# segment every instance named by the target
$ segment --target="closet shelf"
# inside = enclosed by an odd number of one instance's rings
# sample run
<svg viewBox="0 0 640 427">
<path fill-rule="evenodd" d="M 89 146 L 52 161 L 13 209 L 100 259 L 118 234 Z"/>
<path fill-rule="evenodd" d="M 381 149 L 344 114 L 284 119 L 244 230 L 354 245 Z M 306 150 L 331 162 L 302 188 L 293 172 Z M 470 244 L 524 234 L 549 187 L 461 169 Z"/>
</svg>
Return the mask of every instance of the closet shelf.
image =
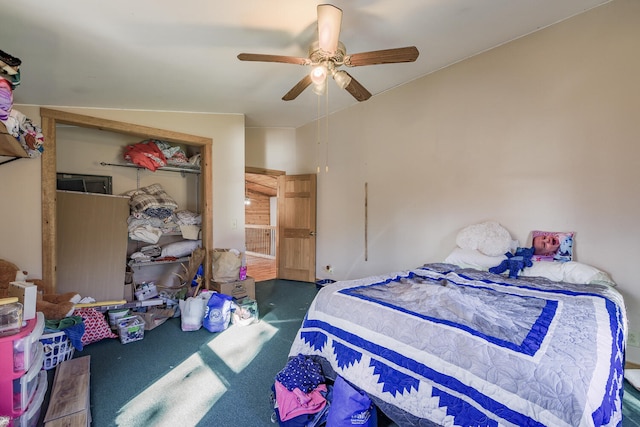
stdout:
<svg viewBox="0 0 640 427">
<path fill-rule="evenodd" d="M 152 266 L 153 265 L 158 265 L 176 263 L 188 262 L 191 257 L 182 257 L 178 258 L 169 260 L 159 261 L 143 261 L 137 262 L 133 260 L 129 261 L 129 266 L 132 268 Z"/>
<path fill-rule="evenodd" d="M 8 132 L 6 127 L 4 123 L 0 122 L 0 156 L 4 156 L 20 158 L 25 158 L 29 157 L 29 155 L 16 138 Z"/>
<path fill-rule="evenodd" d="M 202 172 L 198 166 L 163 166 L 165 167 L 160 167 L 156 170 L 185 173 L 199 174 Z M 130 167 L 129 168 L 143 169 L 147 170 L 148 169 L 133 163 L 114 163 L 100 162 L 100 165 L 105 166 Z"/>
</svg>

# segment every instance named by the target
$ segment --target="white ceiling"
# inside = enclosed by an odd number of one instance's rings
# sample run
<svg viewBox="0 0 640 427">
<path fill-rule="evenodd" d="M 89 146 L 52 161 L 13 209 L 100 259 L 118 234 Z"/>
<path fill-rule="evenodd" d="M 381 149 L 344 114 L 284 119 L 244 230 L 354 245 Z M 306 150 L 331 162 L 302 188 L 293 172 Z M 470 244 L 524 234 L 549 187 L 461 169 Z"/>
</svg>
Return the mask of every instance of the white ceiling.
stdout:
<svg viewBox="0 0 640 427">
<path fill-rule="evenodd" d="M 179 2 L 167 0 L 0 0 L 0 49 L 22 60 L 20 85 L 14 90 L 14 103 L 45 105 L 245 114 L 247 127 L 297 127 L 315 120 L 318 114 L 318 97 L 308 88 L 294 101 L 281 101 L 282 97 L 309 71 L 301 65 L 238 61 L 237 54 L 243 52 L 307 57 L 309 45 L 316 37 L 316 1 L 284 0 L 186 0 Z M 366 66 L 347 69 L 350 74 L 375 95 L 449 65 L 610 1 L 605 0 L 335 0 L 331 3 L 343 10 L 341 40 L 346 46 L 348 54 L 415 45 L 421 53 L 416 62 Z M 329 81 L 329 110 L 336 111 L 357 103 L 348 93 Z"/>
</svg>

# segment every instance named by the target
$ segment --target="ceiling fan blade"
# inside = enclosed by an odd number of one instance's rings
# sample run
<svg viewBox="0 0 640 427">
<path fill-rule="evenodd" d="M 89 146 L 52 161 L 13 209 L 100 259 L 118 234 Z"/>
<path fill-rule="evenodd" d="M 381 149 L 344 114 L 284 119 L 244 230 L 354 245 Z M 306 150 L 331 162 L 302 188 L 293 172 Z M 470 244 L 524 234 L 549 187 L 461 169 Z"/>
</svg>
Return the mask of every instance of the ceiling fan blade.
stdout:
<svg viewBox="0 0 640 427">
<path fill-rule="evenodd" d="M 303 65 L 308 65 L 312 62 L 307 58 L 277 55 L 259 54 L 241 53 L 237 56 L 239 60 L 246 61 L 273 62 L 294 64 Z"/>
<path fill-rule="evenodd" d="M 349 76 L 350 80 L 348 84 L 345 88 L 354 98 L 360 102 L 368 100 L 372 95 L 369 91 L 365 88 L 356 80 L 352 76 L 345 72 Z"/>
<path fill-rule="evenodd" d="M 317 11 L 318 19 L 317 23 L 318 27 L 318 41 L 320 49 L 330 54 L 334 54 L 337 50 L 341 27 L 342 15 L 342 10 L 330 4 L 322 4 L 317 6 Z"/>
<path fill-rule="evenodd" d="M 282 99 L 286 101 L 294 100 L 300 94 L 312 83 L 310 75 L 306 73 L 305 77 L 300 80 L 288 93 L 284 95 Z"/>
<path fill-rule="evenodd" d="M 416 60 L 419 55 L 418 49 L 414 46 L 398 48 L 358 53 L 344 57 L 344 65 L 352 67 L 357 66 L 362 66 L 380 64 L 393 63 L 412 62 Z"/>
</svg>

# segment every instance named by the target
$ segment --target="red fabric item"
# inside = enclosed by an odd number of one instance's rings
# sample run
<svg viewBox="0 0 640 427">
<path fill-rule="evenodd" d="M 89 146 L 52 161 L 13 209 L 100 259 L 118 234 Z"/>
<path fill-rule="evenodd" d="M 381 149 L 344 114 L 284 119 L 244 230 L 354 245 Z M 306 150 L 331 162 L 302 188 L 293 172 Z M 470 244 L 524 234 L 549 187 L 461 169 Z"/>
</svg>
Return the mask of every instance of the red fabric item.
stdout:
<svg viewBox="0 0 640 427">
<path fill-rule="evenodd" d="M 277 405 L 281 421 L 285 421 L 304 414 L 314 414 L 323 409 L 326 404 L 326 400 L 320 392 L 327 392 L 326 384 L 320 384 L 313 390 L 307 394 L 298 389 L 294 389 L 294 391 L 290 391 L 277 380 L 274 383 Z"/>
<path fill-rule="evenodd" d="M 103 314 L 94 308 L 81 308 L 74 311 L 73 315 L 80 316 L 82 317 L 85 325 L 85 332 L 81 339 L 82 345 L 87 345 L 101 340 L 107 338 L 116 338 L 119 336 L 112 332 L 104 314 Z"/>
<path fill-rule="evenodd" d="M 154 142 L 150 141 L 148 141 L 126 146 L 124 153 L 124 159 L 138 165 L 153 171 L 157 170 L 159 167 L 166 166 L 166 159 L 164 155 Z"/>
</svg>

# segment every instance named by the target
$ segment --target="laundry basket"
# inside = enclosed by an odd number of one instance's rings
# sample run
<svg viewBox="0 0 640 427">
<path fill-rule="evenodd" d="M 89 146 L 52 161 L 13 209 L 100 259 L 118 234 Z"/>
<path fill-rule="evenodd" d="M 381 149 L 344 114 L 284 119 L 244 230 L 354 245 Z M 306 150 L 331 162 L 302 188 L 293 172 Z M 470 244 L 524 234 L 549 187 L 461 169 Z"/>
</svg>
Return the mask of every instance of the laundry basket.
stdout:
<svg viewBox="0 0 640 427">
<path fill-rule="evenodd" d="M 71 359 L 73 356 L 75 349 L 71 342 L 63 330 L 58 332 L 43 334 L 40 339 L 40 340 L 44 347 L 44 357 L 43 368 L 46 370 L 52 369 L 62 362 Z"/>
</svg>

